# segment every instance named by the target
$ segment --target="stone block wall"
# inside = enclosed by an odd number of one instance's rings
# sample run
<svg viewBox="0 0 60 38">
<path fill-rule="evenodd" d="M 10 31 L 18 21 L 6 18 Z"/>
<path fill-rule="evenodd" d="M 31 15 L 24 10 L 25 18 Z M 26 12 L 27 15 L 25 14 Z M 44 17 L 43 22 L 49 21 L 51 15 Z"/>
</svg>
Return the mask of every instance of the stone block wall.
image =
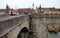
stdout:
<svg viewBox="0 0 60 38">
<path fill-rule="evenodd" d="M 39 18 L 35 17 L 31 19 L 31 24 L 30 22 L 31 25 L 30 26 L 31 28 L 30 29 L 32 34 L 31 35 L 30 34 L 31 38 L 48 38 L 48 36 L 47 31 L 48 33 L 46 25 L 43 18 Z"/>
</svg>

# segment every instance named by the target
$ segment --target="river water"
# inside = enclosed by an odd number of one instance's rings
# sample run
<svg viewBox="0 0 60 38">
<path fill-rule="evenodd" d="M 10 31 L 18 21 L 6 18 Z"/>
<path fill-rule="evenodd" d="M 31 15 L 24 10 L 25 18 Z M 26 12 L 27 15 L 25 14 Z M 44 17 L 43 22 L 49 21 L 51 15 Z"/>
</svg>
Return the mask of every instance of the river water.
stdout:
<svg viewBox="0 0 60 38">
<path fill-rule="evenodd" d="M 52 33 L 48 32 L 48 38 L 60 38 L 60 32 L 54 33 Z"/>
<path fill-rule="evenodd" d="M 48 38 L 60 38 L 60 32 L 54 33 L 52 33 L 48 32 Z M 60 18 L 46 18 L 46 22 L 49 22 L 50 23 L 52 22 L 55 23 L 53 22 L 60 23 Z"/>
</svg>

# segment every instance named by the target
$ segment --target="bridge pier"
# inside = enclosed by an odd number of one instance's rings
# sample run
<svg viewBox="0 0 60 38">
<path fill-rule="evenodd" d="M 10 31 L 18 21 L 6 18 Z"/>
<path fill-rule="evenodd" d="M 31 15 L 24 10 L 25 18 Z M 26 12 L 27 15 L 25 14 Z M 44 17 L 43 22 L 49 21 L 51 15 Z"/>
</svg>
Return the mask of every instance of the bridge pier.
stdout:
<svg viewBox="0 0 60 38">
<path fill-rule="evenodd" d="M 35 17 L 31 17 L 30 20 L 30 27 L 29 25 L 30 29 L 29 27 L 30 31 L 30 38 L 48 38 L 48 34 L 46 33 L 48 33 L 46 25 L 44 21 L 44 18 Z"/>
</svg>

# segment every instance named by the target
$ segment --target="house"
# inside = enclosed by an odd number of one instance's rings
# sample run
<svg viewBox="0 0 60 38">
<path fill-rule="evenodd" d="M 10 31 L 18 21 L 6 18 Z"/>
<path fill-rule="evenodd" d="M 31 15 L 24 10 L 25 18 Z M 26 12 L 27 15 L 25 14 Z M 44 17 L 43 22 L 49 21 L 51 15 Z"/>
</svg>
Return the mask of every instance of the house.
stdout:
<svg viewBox="0 0 60 38">
<path fill-rule="evenodd" d="M 60 9 L 52 7 L 53 8 L 39 8 L 41 9 L 37 8 L 36 11 L 38 13 L 49 14 L 60 14 Z"/>
<path fill-rule="evenodd" d="M 8 11 L 6 9 L 0 9 L 0 15 L 3 15 L 6 14 L 7 11 L 7 14 L 11 15 L 10 14 L 16 15 L 16 14 L 27 14 L 27 13 L 34 13 L 35 10 L 30 8 L 14 9 L 13 8 L 9 8 L 9 10 Z M 9 12 L 8 12 L 9 11 Z"/>
<path fill-rule="evenodd" d="M 18 15 L 19 14 L 17 9 L 11 9 L 11 15 Z"/>
<path fill-rule="evenodd" d="M 23 9 L 18 9 L 18 12 L 21 13 L 32 13 L 36 10 L 29 8 L 21 8 Z"/>
<path fill-rule="evenodd" d="M 0 15 L 4 15 L 6 11 L 6 9 L 0 9 Z"/>
</svg>

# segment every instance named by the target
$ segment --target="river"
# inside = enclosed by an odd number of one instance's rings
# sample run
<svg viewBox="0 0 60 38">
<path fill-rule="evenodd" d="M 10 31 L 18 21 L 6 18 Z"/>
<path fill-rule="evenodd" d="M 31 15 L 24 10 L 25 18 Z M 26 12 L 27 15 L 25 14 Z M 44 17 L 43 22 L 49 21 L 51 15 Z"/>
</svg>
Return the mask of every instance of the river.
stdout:
<svg viewBox="0 0 60 38">
<path fill-rule="evenodd" d="M 48 32 L 48 38 L 60 38 L 60 32 L 54 33 L 52 33 Z M 46 18 L 46 22 L 50 22 L 51 24 L 51 22 L 56 23 L 54 22 L 59 23 L 60 23 L 60 18 Z"/>
<path fill-rule="evenodd" d="M 60 38 L 60 32 L 54 33 L 52 33 L 48 32 L 48 38 Z"/>
</svg>

